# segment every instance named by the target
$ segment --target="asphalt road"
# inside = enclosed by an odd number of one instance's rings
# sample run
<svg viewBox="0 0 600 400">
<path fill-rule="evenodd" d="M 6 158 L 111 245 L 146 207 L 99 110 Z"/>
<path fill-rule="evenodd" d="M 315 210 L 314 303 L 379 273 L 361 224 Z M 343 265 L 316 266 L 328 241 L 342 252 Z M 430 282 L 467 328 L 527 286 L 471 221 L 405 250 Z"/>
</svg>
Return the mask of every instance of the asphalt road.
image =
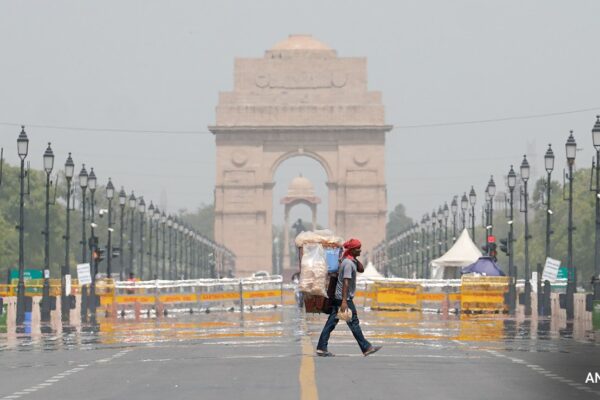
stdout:
<svg viewBox="0 0 600 400">
<path fill-rule="evenodd" d="M 600 383 L 585 383 L 588 372 L 600 372 L 600 339 L 591 332 L 578 332 L 571 326 L 553 327 L 546 321 L 513 320 L 500 316 L 462 318 L 412 313 L 359 311 L 364 332 L 371 342 L 385 346 L 379 353 L 364 358 L 347 327 L 340 324 L 332 336 L 329 348 L 337 356 L 329 358 L 315 357 L 314 350 L 325 316 L 305 315 L 292 307 L 240 313 L 185 314 L 161 320 L 129 320 L 103 321 L 98 332 L 56 333 L 25 337 L 0 337 L 0 399 L 216 399 L 462 399 L 600 399 Z"/>
</svg>

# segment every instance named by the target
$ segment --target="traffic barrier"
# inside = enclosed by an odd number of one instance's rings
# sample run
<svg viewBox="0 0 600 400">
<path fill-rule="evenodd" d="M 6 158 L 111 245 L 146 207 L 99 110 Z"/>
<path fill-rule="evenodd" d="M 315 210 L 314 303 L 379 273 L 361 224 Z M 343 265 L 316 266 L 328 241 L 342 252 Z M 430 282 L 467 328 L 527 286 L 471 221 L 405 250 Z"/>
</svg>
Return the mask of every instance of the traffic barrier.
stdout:
<svg viewBox="0 0 600 400">
<path fill-rule="evenodd" d="M 284 304 L 284 289 L 281 275 L 269 277 L 234 279 L 210 279 L 167 281 L 162 280 L 138 282 L 116 282 L 113 298 L 105 298 L 101 301 L 109 314 L 119 312 L 124 315 L 133 311 L 137 319 L 144 310 L 149 315 L 153 312 L 158 316 L 170 311 L 199 311 L 210 312 L 210 310 L 238 310 L 251 309 L 257 307 L 270 307 Z"/>
<path fill-rule="evenodd" d="M 500 276 L 490 277 L 492 276 L 470 276 L 464 275 L 461 280 L 461 312 L 466 313 L 493 312 L 507 312 L 508 308 L 505 302 L 505 295 L 508 291 L 509 278 Z"/>
<path fill-rule="evenodd" d="M 421 310 L 421 305 L 419 295 L 422 289 L 420 282 L 413 280 L 388 280 L 375 281 L 372 287 L 372 301 L 371 308 L 377 310 Z"/>
</svg>

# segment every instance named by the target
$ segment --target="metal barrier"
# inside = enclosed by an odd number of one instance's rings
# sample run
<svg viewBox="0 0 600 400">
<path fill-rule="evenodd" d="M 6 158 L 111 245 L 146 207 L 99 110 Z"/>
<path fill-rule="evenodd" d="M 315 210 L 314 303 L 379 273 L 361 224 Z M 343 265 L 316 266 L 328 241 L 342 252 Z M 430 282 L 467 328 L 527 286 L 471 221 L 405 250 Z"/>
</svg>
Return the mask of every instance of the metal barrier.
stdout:
<svg viewBox="0 0 600 400">
<path fill-rule="evenodd" d="M 210 310 L 238 310 L 251 309 L 257 307 L 274 307 L 284 305 L 284 298 L 283 281 L 281 276 L 272 276 L 268 277 L 235 279 L 208 279 L 169 281 L 158 280 L 154 281 L 132 282 L 116 282 L 113 297 L 103 296 L 102 303 L 108 313 L 121 311 L 121 316 L 132 310 L 137 317 L 144 310 L 148 315 L 152 311 L 159 316 L 169 311 L 199 311 L 210 312 Z"/>
</svg>

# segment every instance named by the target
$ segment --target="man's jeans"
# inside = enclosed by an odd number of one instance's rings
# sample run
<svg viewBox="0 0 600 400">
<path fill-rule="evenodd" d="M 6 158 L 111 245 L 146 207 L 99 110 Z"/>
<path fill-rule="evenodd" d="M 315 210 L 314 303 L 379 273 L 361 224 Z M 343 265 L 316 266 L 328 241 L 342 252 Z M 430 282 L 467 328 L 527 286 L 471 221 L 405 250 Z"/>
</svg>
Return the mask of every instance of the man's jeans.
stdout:
<svg viewBox="0 0 600 400">
<path fill-rule="evenodd" d="M 339 320 L 337 317 L 337 313 L 341 305 L 342 301 L 337 299 L 333 299 L 332 310 L 323 329 L 318 342 L 317 350 L 327 351 L 329 337 L 331 333 L 335 328 Z M 347 300 L 348 307 L 352 312 L 352 319 L 346 322 L 354 337 L 358 343 L 363 353 L 371 347 L 371 345 L 364 337 L 359 324 L 356 308 L 352 300 Z"/>
</svg>

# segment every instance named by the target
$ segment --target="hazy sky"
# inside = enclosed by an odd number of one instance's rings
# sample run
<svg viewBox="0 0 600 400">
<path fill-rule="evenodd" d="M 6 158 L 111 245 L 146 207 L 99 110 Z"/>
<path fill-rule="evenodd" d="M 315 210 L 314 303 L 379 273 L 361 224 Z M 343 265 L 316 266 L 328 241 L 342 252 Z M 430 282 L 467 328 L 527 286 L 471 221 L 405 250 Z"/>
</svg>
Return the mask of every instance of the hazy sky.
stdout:
<svg viewBox="0 0 600 400">
<path fill-rule="evenodd" d="M 16 144 L 20 123 L 28 126 L 31 165 L 40 168 L 46 142 L 51 141 L 60 167 L 71 150 L 78 171 L 82 163 L 94 168 L 102 184 L 111 176 L 115 185 L 160 203 L 164 191 L 170 211 L 213 202 L 215 150 L 214 138 L 205 127 L 214 123 L 218 92 L 232 90 L 234 57 L 262 57 L 265 50 L 292 33 L 309 33 L 338 51 L 338 55 L 368 57 L 369 90 L 382 91 L 387 123 L 397 127 L 387 135 L 386 166 L 389 210 L 400 201 L 406 205 L 409 216 L 417 217 L 475 185 L 479 196 L 493 173 L 500 189 L 511 162 L 517 168 L 525 152 L 539 175 L 543 170 L 542 158 L 548 143 L 553 143 L 557 157 L 556 180 L 561 180 L 565 141 L 572 128 L 580 149 L 577 165 L 587 168 L 592 158 L 591 128 L 600 109 L 600 1 L 447 1 L 249 1 L 81 1 L 0 1 L 0 142 L 9 163 L 17 163 Z M 283 195 L 290 179 L 300 171 L 315 181 L 316 188 L 324 188 L 325 173 L 306 159 L 292 159 L 277 172 L 276 198 Z M 579 110 L 589 111 L 544 117 L 458 125 L 451 123 L 571 112 Z M 168 131 L 172 133 L 137 133 L 102 129 Z M 307 209 L 292 215 L 308 217 Z M 414 128 L 409 126 L 432 124 L 437 126 Z M 319 222 L 326 224 L 323 212 Z"/>
</svg>

